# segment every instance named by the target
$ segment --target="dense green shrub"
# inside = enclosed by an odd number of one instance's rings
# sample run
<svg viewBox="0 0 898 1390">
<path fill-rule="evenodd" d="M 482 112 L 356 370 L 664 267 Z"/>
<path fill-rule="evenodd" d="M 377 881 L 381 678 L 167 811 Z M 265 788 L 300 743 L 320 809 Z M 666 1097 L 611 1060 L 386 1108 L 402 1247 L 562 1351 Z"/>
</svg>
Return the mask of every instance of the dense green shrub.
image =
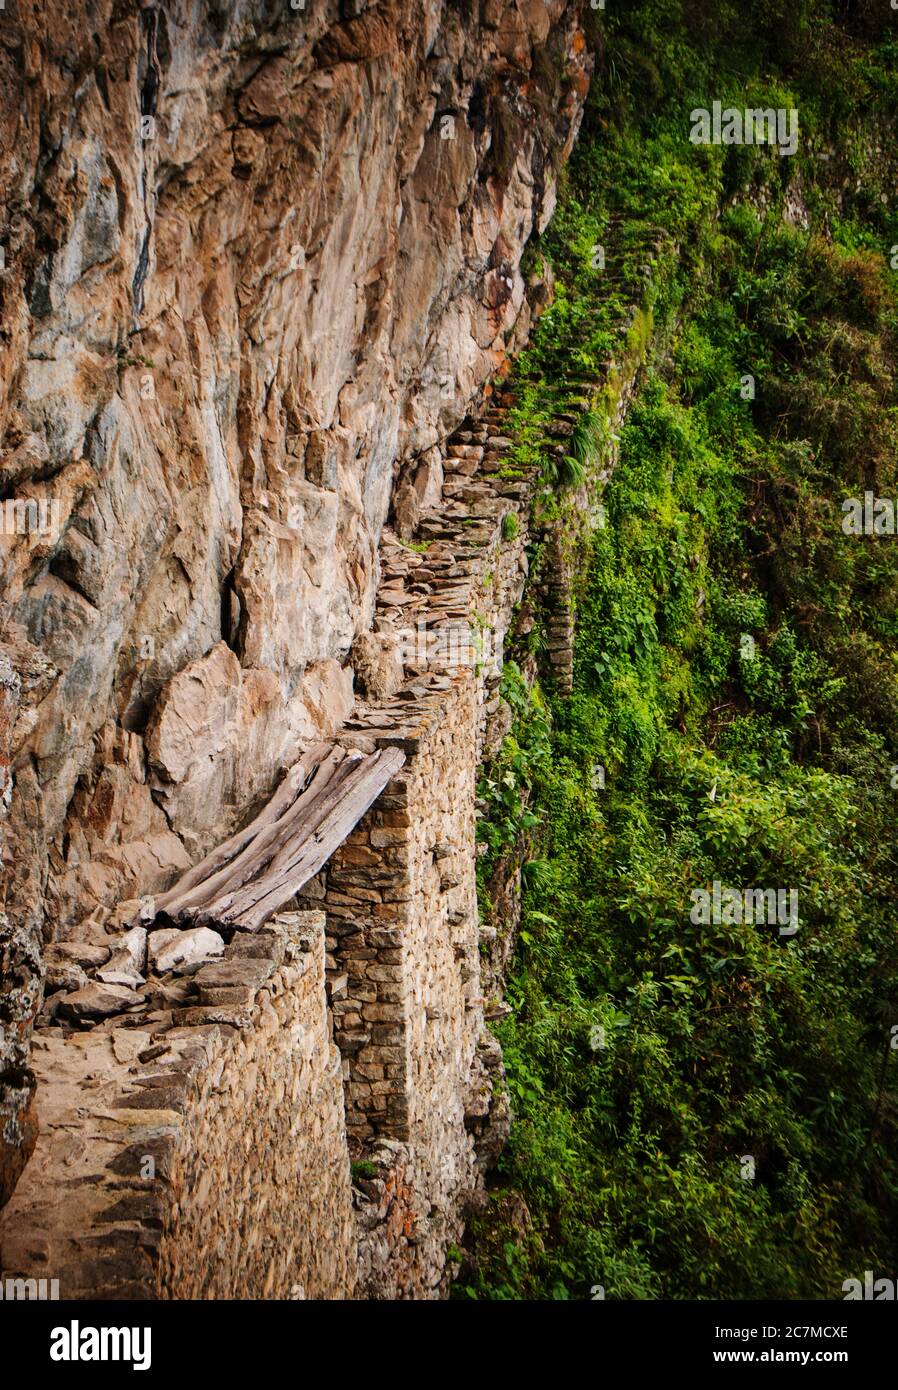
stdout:
<svg viewBox="0 0 898 1390">
<path fill-rule="evenodd" d="M 632 224 L 665 226 L 681 244 L 679 264 L 655 308 L 680 316 L 671 352 L 649 375 L 629 416 L 579 601 L 574 695 L 567 701 L 526 692 L 515 668 L 505 683 L 519 717 L 488 786 L 482 885 L 498 853 L 525 829 L 538 843 L 524 877 L 523 924 L 507 990 L 513 1014 L 499 1026 L 515 1120 L 487 1216 L 474 1223 L 456 1294 L 482 1298 L 586 1298 L 597 1284 L 608 1298 L 840 1297 L 842 1281 L 869 1268 L 892 1274 L 898 1241 L 898 1061 L 890 1043 L 898 1015 L 898 894 L 893 763 L 898 765 L 898 537 L 854 538 L 841 531 L 841 501 L 866 489 L 897 498 L 896 296 L 886 240 L 898 237 L 890 207 L 853 189 L 843 198 L 808 166 L 810 231 L 782 222 L 780 171 L 757 149 L 737 170 L 720 150 L 684 148 L 678 114 L 716 70 L 706 31 L 732 39 L 733 89 L 798 91 L 809 136 L 836 137 L 827 103 L 850 126 L 863 104 L 893 93 L 894 52 L 878 12 L 859 6 L 837 31 L 825 6 L 755 7 L 750 34 L 736 6 L 661 2 L 634 5 L 594 31 L 600 59 L 589 128 L 570 167 L 558 216 L 543 243 L 560 280 L 557 299 L 519 369 L 519 427 L 537 453 L 540 430 L 565 387 L 608 350 L 601 326 L 602 285 L 586 253 L 606 233 L 610 208 L 625 208 Z M 693 923 L 690 893 L 713 883 L 798 890 L 799 931 L 783 936 L 774 925 Z M 757 212 L 744 186 L 768 188 L 768 212 Z M 510 1196 L 523 1195 L 533 1227 L 522 1225 Z M 831 90 L 824 101 L 819 79 L 829 57 Z M 739 391 L 746 373 L 757 383 L 753 401 Z"/>
</svg>

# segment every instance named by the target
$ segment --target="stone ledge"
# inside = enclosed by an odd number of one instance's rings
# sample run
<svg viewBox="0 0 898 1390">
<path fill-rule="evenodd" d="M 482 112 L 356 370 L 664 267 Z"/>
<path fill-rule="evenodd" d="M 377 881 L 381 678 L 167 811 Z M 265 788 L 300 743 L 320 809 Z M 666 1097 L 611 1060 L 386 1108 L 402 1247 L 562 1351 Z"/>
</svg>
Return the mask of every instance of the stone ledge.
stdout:
<svg viewBox="0 0 898 1390">
<path fill-rule="evenodd" d="M 0 1219 L 0 1277 L 55 1277 L 63 1298 L 198 1296 L 204 1280 L 221 1298 L 236 1287 L 260 1297 L 270 1266 L 262 1251 L 236 1236 L 246 1218 L 241 1193 L 254 1182 L 254 1164 L 223 1108 L 238 1086 L 245 1089 L 250 1111 L 282 1135 L 280 1160 L 316 1174 L 316 1190 L 309 1189 L 306 1210 L 284 1183 L 272 1200 L 287 1202 L 276 1223 L 286 1229 L 295 1210 L 306 1233 L 309 1213 L 319 1203 L 318 1229 L 331 1232 L 332 1256 L 310 1261 L 321 1271 L 308 1296 L 339 1297 L 352 1284 L 351 1235 L 348 1164 L 337 1053 L 330 1042 L 324 991 L 324 916 L 319 911 L 283 914 L 249 942 L 237 936 L 221 962 L 203 967 L 205 989 L 244 986 L 253 991 L 254 1005 L 175 1010 L 172 1025 L 151 1031 L 105 1024 L 81 1033 L 47 1028 L 34 1039 L 42 1127 L 34 1157 Z M 193 1244 L 198 1232 L 220 1220 L 228 1255 L 218 1270 L 197 1269 Z M 219 1163 L 215 1203 L 206 1199 L 206 1178 Z M 285 1297 L 296 1272 L 285 1267 L 277 1274 Z M 320 1118 L 308 1132 L 295 1121 L 302 1113 Z M 234 1143 L 245 1167 L 223 1156 Z M 74 1114 L 81 1116 L 79 1130 L 71 1130 Z"/>
</svg>

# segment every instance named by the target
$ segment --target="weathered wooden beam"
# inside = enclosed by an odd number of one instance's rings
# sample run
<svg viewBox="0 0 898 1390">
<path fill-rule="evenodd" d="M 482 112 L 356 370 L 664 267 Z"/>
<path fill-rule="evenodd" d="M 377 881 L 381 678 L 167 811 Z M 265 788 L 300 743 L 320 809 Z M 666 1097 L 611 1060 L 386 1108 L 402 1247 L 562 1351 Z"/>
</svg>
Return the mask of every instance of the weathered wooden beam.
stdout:
<svg viewBox="0 0 898 1390">
<path fill-rule="evenodd" d="M 370 807 L 405 761 L 405 753 L 399 748 L 387 748 L 361 759 L 343 783 L 336 800 L 317 825 L 308 827 L 308 832 L 289 843 L 264 874 L 246 886 L 222 919 L 246 930 L 256 930 L 318 872 Z"/>
<path fill-rule="evenodd" d="M 266 817 L 264 810 L 254 823 L 257 830 L 241 850 L 218 869 L 183 893 L 177 892 L 177 884 L 167 905 L 162 908 L 173 921 L 180 921 L 189 916 L 195 916 L 225 890 L 234 891 L 261 871 L 307 816 L 314 813 L 314 807 L 330 786 L 335 773 L 345 761 L 346 755 L 342 749 L 318 748 L 317 753 L 326 755 L 308 774 L 298 793 L 291 802 L 284 796 L 277 818 Z"/>
<path fill-rule="evenodd" d="M 187 895 L 190 890 L 210 879 L 217 871 L 227 866 L 246 848 L 261 831 L 278 820 L 296 799 L 316 769 L 330 751 L 329 745 L 319 744 L 307 751 L 287 773 L 273 795 L 260 812 L 250 823 L 210 852 L 163 894 L 155 896 L 154 906 L 157 913 L 163 911 L 172 916 L 177 912 L 179 900 Z"/>
<path fill-rule="evenodd" d="M 180 924 L 213 923 L 220 926 L 257 930 L 314 876 L 360 820 L 405 761 L 405 752 L 393 746 L 370 754 L 348 752 L 339 746 L 318 745 L 304 754 L 257 817 L 192 868 L 172 888 L 154 900 L 155 911 Z"/>
<path fill-rule="evenodd" d="M 275 838 L 256 854 L 252 845 L 247 852 L 254 860 L 254 873 L 231 876 L 203 899 L 203 920 L 224 920 L 222 914 L 230 912 L 244 887 L 270 869 L 275 861 L 282 862 L 284 852 L 290 854 L 298 843 L 302 843 L 338 796 L 342 786 L 364 755 L 356 753 L 347 754 L 339 747 L 333 750 L 317 770 L 301 797 L 283 818 Z"/>
</svg>

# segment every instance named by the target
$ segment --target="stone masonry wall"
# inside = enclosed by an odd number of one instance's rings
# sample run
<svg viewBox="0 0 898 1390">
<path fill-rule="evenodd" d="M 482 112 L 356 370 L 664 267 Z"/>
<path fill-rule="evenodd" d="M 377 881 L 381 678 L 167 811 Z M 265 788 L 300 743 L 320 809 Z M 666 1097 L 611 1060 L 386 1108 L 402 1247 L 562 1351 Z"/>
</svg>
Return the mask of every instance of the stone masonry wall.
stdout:
<svg viewBox="0 0 898 1390">
<path fill-rule="evenodd" d="M 476 702 L 473 681 L 460 679 L 429 698 L 433 708 L 401 733 L 410 763 L 329 864 L 325 902 L 332 933 L 334 977 L 341 990 L 334 1003 L 337 1038 L 345 1053 L 347 1124 L 354 1155 L 370 1160 L 372 1150 L 386 1159 L 387 1181 L 397 1182 L 400 1167 L 406 1189 L 406 1231 L 383 1247 L 382 1221 L 391 1213 L 378 1199 L 364 1214 L 370 1219 L 363 1242 L 371 1256 L 367 1292 L 380 1297 L 431 1296 L 444 1280 L 445 1248 L 462 1235 L 460 1195 L 476 1186 L 477 1161 L 474 1142 L 465 1125 L 465 1105 L 483 1025 L 479 980 L 476 894 L 469 866 L 474 836 L 474 785 L 476 773 Z M 400 1148 L 377 1148 L 382 1140 L 402 1141 Z"/>
<path fill-rule="evenodd" d="M 225 961 L 272 964 L 283 950 L 284 960 L 261 987 L 223 984 L 215 991 L 225 999 L 230 991 L 254 991 L 252 1026 L 239 1029 L 206 1073 L 173 1162 L 172 1189 L 174 1198 L 160 1257 L 160 1294 L 171 1298 L 262 1298 L 344 1298 L 354 1293 L 354 1236 L 339 1054 L 332 1040 L 324 987 L 324 923 L 319 914 L 282 914 L 271 933 L 233 938 Z M 205 967 L 198 978 L 229 978 L 226 965 Z"/>
<path fill-rule="evenodd" d="M 355 1183 L 360 1232 L 360 1286 L 369 1297 L 432 1297 L 446 1288 L 446 1249 L 461 1237 L 469 1199 L 482 1181 L 481 1141 L 492 1120 L 503 1134 L 508 1120 L 498 1050 L 485 1031 L 475 870 L 476 778 L 484 746 L 500 742 L 507 726 L 498 692 L 503 642 L 526 579 L 529 483 L 524 471 L 514 481 L 498 476 L 511 441 L 497 432 L 508 403 L 459 431 L 440 464 L 441 488 L 437 506 L 418 518 L 418 534 L 430 543 L 422 556 L 387 532 L 380 548 L 383 577 L 372 640 L 382 659 L 368 667 L 368 699 L 359 701 L 340 739 L 365 750 L 397 743 L 408 754 L 406 766 L 300 900 L 325 908 L 329 925 L 329 962 L 337 1042 L 343 1050 L 348 1132 L 354 1158 L 376 1168 L 376 1176 Z M 514 535 L 503 535 L 503 519 L 515 513 Z M 471 474 L 482 466 L 485 481 L 472 482 Z"/>
<path fill-rule="evenodd" d="M 82 1032 L 45 1031 L 33 1044 L 43 1123 L 36 1151 L 0 1221 L 0 1267 L 4 1277 L 56 1278 L 63 1298 L 343 1297 L 354 1289 L 353 1229 L 339 1059 L 331 1039 L 324 990 L 324 922 L 320 914 L 284 914 L 261 934 L 235 936 L 220 964 L 204 967 L 196 977 L 199 991 L 222 1001 L 113 1019 Z"/>
</svg>

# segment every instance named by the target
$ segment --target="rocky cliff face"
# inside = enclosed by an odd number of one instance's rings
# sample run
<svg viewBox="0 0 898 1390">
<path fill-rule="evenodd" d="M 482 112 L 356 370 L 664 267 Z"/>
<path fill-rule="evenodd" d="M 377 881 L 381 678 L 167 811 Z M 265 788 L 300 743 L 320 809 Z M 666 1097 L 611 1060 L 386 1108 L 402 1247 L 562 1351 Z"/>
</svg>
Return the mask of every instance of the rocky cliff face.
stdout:
<svg viewBox="0 0 898 1390">
<path fill-rule="evenodd" d="M 353 642 L 372 622 L 380 531 L 395 505 L 399 525 L 438 482 L 435 449 L 528 326 L 520 257 L 526 239 L 552 215 L 555 176 L 576 135 L 589 69 L 576 6 L 557 0 L 485 0 L 457 4 L 317 0 L 210 0 L 209 5 L 97 3 L 52 8 L 10 0 L 0 21 L 0 335 L 0 474 L 4 501 L 0 556 L 0 764 L 3 774 L 6 916 L 0 928 L 0 1201 L 8 1196 L 33 1141 L 27 1038 L 41 999 L 39 942 L 65 938 L 127 899 L 161 889 L 246 814 L 303 746 L 338 729 L 353 706 Z"/>
</svg>

